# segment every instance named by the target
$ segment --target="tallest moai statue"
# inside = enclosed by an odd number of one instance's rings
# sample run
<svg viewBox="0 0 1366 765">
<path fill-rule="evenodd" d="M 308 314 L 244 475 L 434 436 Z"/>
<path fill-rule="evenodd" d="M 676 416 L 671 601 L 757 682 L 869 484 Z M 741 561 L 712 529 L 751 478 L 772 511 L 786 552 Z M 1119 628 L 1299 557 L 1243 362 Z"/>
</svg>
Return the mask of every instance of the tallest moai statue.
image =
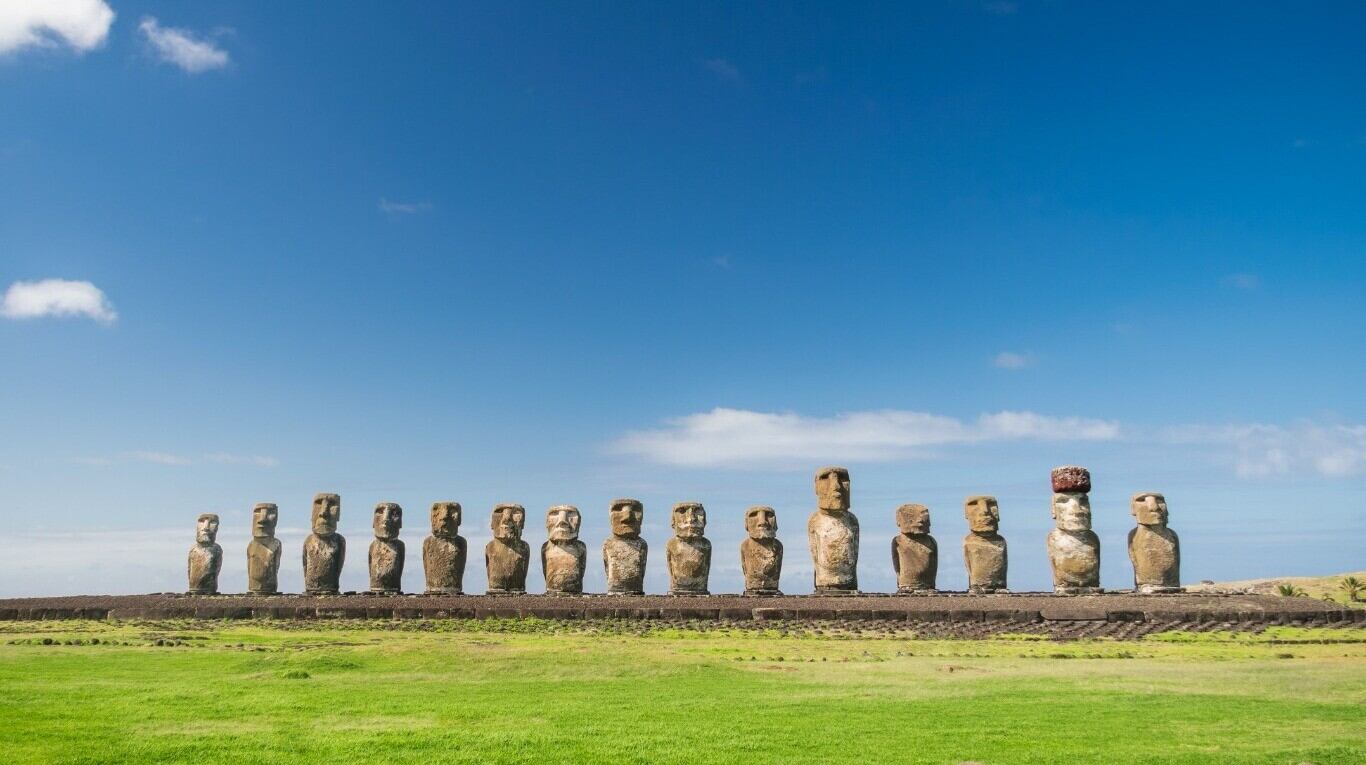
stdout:
<svg viewBox="0 0 1366 765">
<path fill-rule="evenodd" d="M 1080 594 L 1100 592 L 1100 543 L 1098 537 L 1091 528 L 1091 510 L 1089 500 L 1091 477 L 1085 468 L 1074 466 L 1064 466 L 1053 469 L 1051 477 L 1053 491 L 1052 514 L 1056 527 L 1047 535 L 1047 544 L 1053 575 L 1055 594 Z"/>
<path fill-rule="evenodd" d="M 305 539 L 303 553 L 304 585 L 306 594 L 338 594 L 340 590 L 339 580 L 345 557 L 345 539 L 336 531 L 341 511 L 339 494 L 319 493 L 313 500 L 311 515 L 312 533 Z"/>
<path fill-rule="evenodd" d="M 808 518 L 808 540 L 814 564 L 814 584 L 817 594 L 850 594 L 858 591 L 857 570 L 859 543 L 859 522 L 850 510 L 851 490 L 849 472 L 845 467 L 827 466 L 816 471 L 814 483 L 815 492 L 818 499 L 818 510 Z"/>
</svg>

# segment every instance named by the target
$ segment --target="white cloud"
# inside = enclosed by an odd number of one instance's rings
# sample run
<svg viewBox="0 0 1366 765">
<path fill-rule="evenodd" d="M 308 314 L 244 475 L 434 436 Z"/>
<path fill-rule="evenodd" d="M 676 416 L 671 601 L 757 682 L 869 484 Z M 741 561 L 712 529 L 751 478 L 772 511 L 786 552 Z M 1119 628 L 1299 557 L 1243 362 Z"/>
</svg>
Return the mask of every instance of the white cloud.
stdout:
<svg viewBox="0 0 1366 765">
<path fill-rule="evenodd" d="M 427 202 L 395 202 L 381 198 L 378 205 L 378 209 L 383 212 L 390 215 L 410 215 L 429 211 L 433 206 Z"/>
<path fill-rule="evenodd" d="M 1305 473 L 1311 473 L 1331 477 L 1344 477 L 1366 474 L 1366 425 L 1328 425 L 1302 421 L 1288 426 L 1255 423 L 1217 426 L 1195 425 L 1170 428 L 1164 432 L 1164 440 L 1177 444 L 1219 445 L 1231 448 L 1234 467 L 1237 474 L 1244 478 L 1260 478 Z"/>
<path fill-rule="evenodd" d="M 58 279 L 46 279 L 34 282 L 17 281 L 9 286 L 0 305 L 0 316 L 12 319 L 28 319 L 52 316 L 59 317 L 84 316 L 106 324 L 117 320 L 117 314 L 102 291 L 90 282 Z"/>
<path fill-rule="evenodd" d="M 996 368 L 1015 370 L 1015 369 L 1021 369 L 1030 365 L 1031 361 L 1030 357 L 1024 354 L 1006 351 L 1002 351 L 994 358 L 993 363 Z"/>
<path fill-rule="evenodd" d="M 197 37 L 189 30 L 161 26 L 155 17 L 144 17 L 138 27 L 149 44 L 163 62 L 170 63 L 189 73 L 194 74 L 226 67 L 229 62 L 229 54 L 216 46 L 213 42 Z"/>
<path fill-rule="evenodd" d="M 720 79 L 731 83 L 740 84 L 743 80 L 740 70 L 734 64 L 723 58 L 712 58 L 701 61 L 702 66 Z"/>
<path fill-rule="evenodd" d="M 103 45 L 115 15 L 112 9 L 102 0 L 0 0 L 0 54 L 8 54 L 28 47 L 49 48 L 64 45 L 79 54 Z"/>
<path fill-rule="evenodd" d="M 769 413 L 716 407 L 711 411 L 669 420 L 663 428 L 628 432 L 611 446 L 614 452 L 634 455 L 658 463 L 690 467 L 731 466 L 818 461 L 824 459 L 887 461 L 918 457 L 927 447 L 1011 440 L 1073 441 L 1078 440 L 1114 440 L 1121 434 L 1115 422 L 1074 417 L 1054 417 L 1028 412 L 1001 412 L 982 415 L 973 423 L 951 417 L 904 410 L 881 410 L 843 413 L 830 417 L 807 417 L 792 413 Z"/>
<path fill-rule="evenodd" d="M 1257 275 L 1248 273 L 1235 273 L 1224 276 L 1220 282 L 1225 286 L 1247 291 L 1254 290 L 1260 286 L 1261 280 Z"/>
</svg>

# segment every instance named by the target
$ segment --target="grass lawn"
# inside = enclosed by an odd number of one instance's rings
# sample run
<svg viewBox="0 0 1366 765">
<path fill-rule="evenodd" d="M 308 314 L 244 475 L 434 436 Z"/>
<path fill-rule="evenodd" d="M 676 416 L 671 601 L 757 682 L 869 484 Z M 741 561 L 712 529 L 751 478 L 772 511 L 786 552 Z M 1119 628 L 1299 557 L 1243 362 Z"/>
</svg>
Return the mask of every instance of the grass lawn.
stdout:
<svg viewBox="0 0 1366 765">
<path fill-rule="evenodd" d="M 607 623 L 524 622 L 275 623 L 259 622 L 0 622 L 0 752 L 4 763 L 521 763 L 987 763 L 1366 763 L 1366 647 L 1363 630 L 1275 629 L 1263 635 L 1166 635 L 1130 642 L 1054 643 L 1027 634 L 986 641 L 917 641 L 908 633 L 735 629 L 694 630 Z"/>
</svg>

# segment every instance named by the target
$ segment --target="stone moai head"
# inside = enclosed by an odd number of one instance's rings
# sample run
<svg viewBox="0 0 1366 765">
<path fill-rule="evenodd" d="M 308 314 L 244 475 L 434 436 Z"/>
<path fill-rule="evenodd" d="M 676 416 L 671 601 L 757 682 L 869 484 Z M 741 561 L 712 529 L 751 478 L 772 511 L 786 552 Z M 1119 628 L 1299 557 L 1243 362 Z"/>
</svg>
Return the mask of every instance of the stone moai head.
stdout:
<svg viewBox="0 0 1366 765">
<path fill-rule="evenodd" d="M 1153 492 L 1141 492 L 1134 495 L 1131 499 L 1131 513 L 1135 518 L 1138 524 L 1148 526 L 1165 527 L 1168 522 L 1168 509 L 1164 494 Z"/>
<path fill-rule="evenodd" d="M 372 519 L 372 525 L 375 537 L 379 539 L 396 539 L 399 535 L 402 524 L 402 509 L 397 503 L 389 502 L 383 502 L 376 505 Z"/>
<path fill-rule="evenodd" d="M 758 540 L 765 539 L 772 539 L 776 537 L 777 527 L 776 511 L 771 507 L 767 506 L 752 506 L 746 511 L 745 520 L 745 526 L 750 538 Z"/>
<path fill-rule="evenodd" d="M 931 524 L 929 511 L 927 507 L 921 504 L 903 504 L 896 511 L 896 523 L 901 533 L 909 535 L 921 535 L 929 533 Z"/>
<path fill-rule="evenodd" d="M 196 528 L 196 542 L 201 545 L 211 545 L 215 543 L 219 527 L 219 518 L 218 514 L 206 513 L 198 516 Z"/>
<path fill-rule="evenodd" d="M 332 493 L 318 493 L 313 499 L 311 515 L 312 532 L 319 536 L 330 536 L 336 533 L 341 511 L 339 495 Z"/>
<path fill-rule="evenodd" d="M 1052 501 L 1052 516 L 1058 529 L 1065 531 L 1085 531 L 1091 529 L 1091 511 L 1088 495 L 1080 493 L 1054 493 Z"/>
<path fill-rule="evenodd" d="M 252 514 L 252 535 L 256 538 L 270 538 L 274 537 L 278 521 L 278 506 L 273 503 L 259 503 L 254 506 Z"/>
<path fill-rule="evenodd" d="M 522 505 L 508 503 L 496 505 L 492 513 L 491 528 L 495 538 L 504 541 L 516 541 L 521 539 L 525 518 L 525 511 Z"/>
<path fill-rule="evenodd" d="M 581 512 L 573 505 L 556 505 L 548 509 L 546 519 L 546 526 L 548 539 L 553 542 L 572 541 L 578 538 L 581 522 Z"/>
<path fill-rule="evenodd" d="M 827 466 L 817 470 L 815 474 L 814 486 L 819 508 L 824 511 L 831 512 L 848 511 L 851 503 L 851 488 L 849 472 L 846 468 L 837 466 Z"/>
<path fill-rule="evenodd" d="M 975 533 L 984 534 L 993 534 L 998 532 L 1000 517 L 999 504 L 994 496 L 978 495 L 967 498 L 964 505 L 965 517 L 968 521 L 970 530 Z"/>
<path fill-rule="evenodd" d="M 446 501 L 433 503 L 430 510 L 430 519 L 432 534 L 439 537 L 450 538 L 457 536 L 462 519 L 462 508 L 459 502 Z"/>
<path fill-rule="evenodd" d="M 702 504 L 694 502 L 683 502 L 675 505 L 672 512 L 671 525 L 679 539 L 695 539 L 703 537 L 706 523 L 706 513 Z"/>
<path fill-rule="evenodd" d="M 628 538 L 639 538 L 643 522 L 643 505 L 639 500 L 627 498 L 613 500 L 609 509 L 609 516 L 612 534 L 617 537 Z"/>
</svg>

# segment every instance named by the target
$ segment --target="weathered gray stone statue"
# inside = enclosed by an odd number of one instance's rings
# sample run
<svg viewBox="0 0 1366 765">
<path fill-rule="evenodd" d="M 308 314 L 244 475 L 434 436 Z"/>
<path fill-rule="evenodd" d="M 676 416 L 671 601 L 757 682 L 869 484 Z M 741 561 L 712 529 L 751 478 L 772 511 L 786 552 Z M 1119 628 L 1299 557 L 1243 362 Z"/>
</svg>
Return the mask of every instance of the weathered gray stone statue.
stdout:
<svg viewBox="0 0 1366 765">
<path fill-rule="evenodd" d="M 336 594 L 340 592 L 339 581 L 345 558 L 345 538 L 336 532 L 341 510 L 339 494 L 321 493 L 314 496 L 311 513 L 312 532 L 305 540 L 303 550 L 304 584 L 306 594 Z"/>
<path fill-rule="evenodd" d="M 541 546 L 541 559 L 545 580 L 547 594 L 577 594 L 583 592 L 583 580 L 587 561 L 586 545 L 578 539 L 581 522 L 580 510 L 571 505 L 555 505 L 548 510 L 546 519 L 547 541 Z"/>
<path fill-rule="evenodd" d="M 427 594 L 442 595 L 458 595 L 463 593 L 463 577 L 467 556 L 467 540 L 458 534 L 462 516 L 462 508 L 458 502 L 434 502 L 430 511 L 431 534 L 423 542 L 423 561 Z"/>
<path fill-rule="evenodd" d="M 1128 550 L 1134 568 L 1135 586 L 1138 592 L 1145 594 L 1182 592 L 1179 572 L 1180 562 L 1179 539 L 1176 533 L 1167 527 L 1168 511 L 1166 500 L 1162 494 L 1153 492 L 1140 492 L 1131 498 L 1131 511 L 1139 525 L 1128 534 Z"/>
<path fill-rule="evenodd" d="M 707 515 L 701 503 L 685 502 L 674 505 L 671 521 L 675 534 L 666 544 L 666 559 L 670 575 L 670 595 L 707 595 L 711 555 L 711 544 L 704 536 Z"/>
<path fill-rule="evenodd" d="M 1047 544 L 1053 575 L 1055 594 L 1080 594 L 1100 592 L 1100 545 L 1098 537 L 1091 529 L 1091 511 L 1088 494 L 1091 488 L 1090 472 L 1078 466 L 1064 466 L 1052 470 L 1052 484 L 1053 488 L 1052 513 L 1057 528 L 1048 533 Z"/>
<path fill-rule="evenodd" d="M 525 509 L 519 504 L 499 504 L 492 510 L 491 527 L 494 537 L 485 547 L 488 582 L 487 594 L 519 594 L 525 592 L 529 558 L 529 545 L 521 539 L 525 520 Z"/>
<path fill-rule="evenodd" d="M 937 543 L 930 533 L 930 515 L 927 507 L 919 504 L 903 504 L 896 510 L 896 520 L 900 533 L 891 541 L 893 568 L 897 575 L 899 593 L 914 593 L 933 592 L 936 588 L 937 564 Z"/>
<path fill-rule="evenodd" d="M 370 544 L 368 558 L 370 581 L 370 592 L 377 594 L 399 594 L 406 551 L 404 542 L 398 538 L 402 524 L 402 509 L 397 503 L 384 502 L 376 505 L 373 515 L 372 522 L 375 538 Z"/>
<path fill-rule="evenodd" d="M 254 506 L 252 514 L 252 538 L 247 547 L 247 567 L 248 593 L 256 595 L 272 595 L 278 593 L 278 571 L 280 566 L 282 547 L 280 541 L 274 537 L 278 519 L 278 506 L 272 503 L 259 503 Z"/>
<path fill-rule="evenodd" d="M 819 509 L 808 518 L 808 540 L 814 564 L 814 583 L 817 594 L 850 594 L 858 591 L 857 568 L 859 545 L 859 527 L 857 518 L 850 511 L 851 487 L 848 469 L 830 465 L 815 471 L 815 488 Z"/>
<path fill-rule="evenodd" d="M 189 593 L 194 594 L 218 594 L 218 578 L 222 561 L 222 548 L 215 542 L 219 526 L 219 518 L 217 514 L 206 513 L 198 516 L 196 527 L 196 544 L 190 548 L 188 559 L 188 573 Z"/>
<path fill-rule="evenodd" d="M 748 537 L 741 542 L 740 555 L 745 584 L 744 595 L 781 595 L 779 585 L 783 554 L 783 544 L 776 538 L 777 524 L 776 513 L 771 506 L 753 506 L 746 511 L 745 524 Z"/>
<path fill-rule="evenodd" d="M 969 593 L 990 593 L 1007 589 L 1007 541 L 998 533 L 1000 514 L 998 502 L 994 496 L 978 495 L 966 498 L 964 509 L 970 530 L 963 540 L 964 559 L 967 571 Z"/>
<path fill-rule="evenodd" d="M 643 522 L 643 504 L 637 500 L 628 498 L 614 499 L 608 509 L 612 535 L 604 542 L 602 551 L 608 594 L 643 594 L 648 545 L 640 536 Z"/>
</svg>

